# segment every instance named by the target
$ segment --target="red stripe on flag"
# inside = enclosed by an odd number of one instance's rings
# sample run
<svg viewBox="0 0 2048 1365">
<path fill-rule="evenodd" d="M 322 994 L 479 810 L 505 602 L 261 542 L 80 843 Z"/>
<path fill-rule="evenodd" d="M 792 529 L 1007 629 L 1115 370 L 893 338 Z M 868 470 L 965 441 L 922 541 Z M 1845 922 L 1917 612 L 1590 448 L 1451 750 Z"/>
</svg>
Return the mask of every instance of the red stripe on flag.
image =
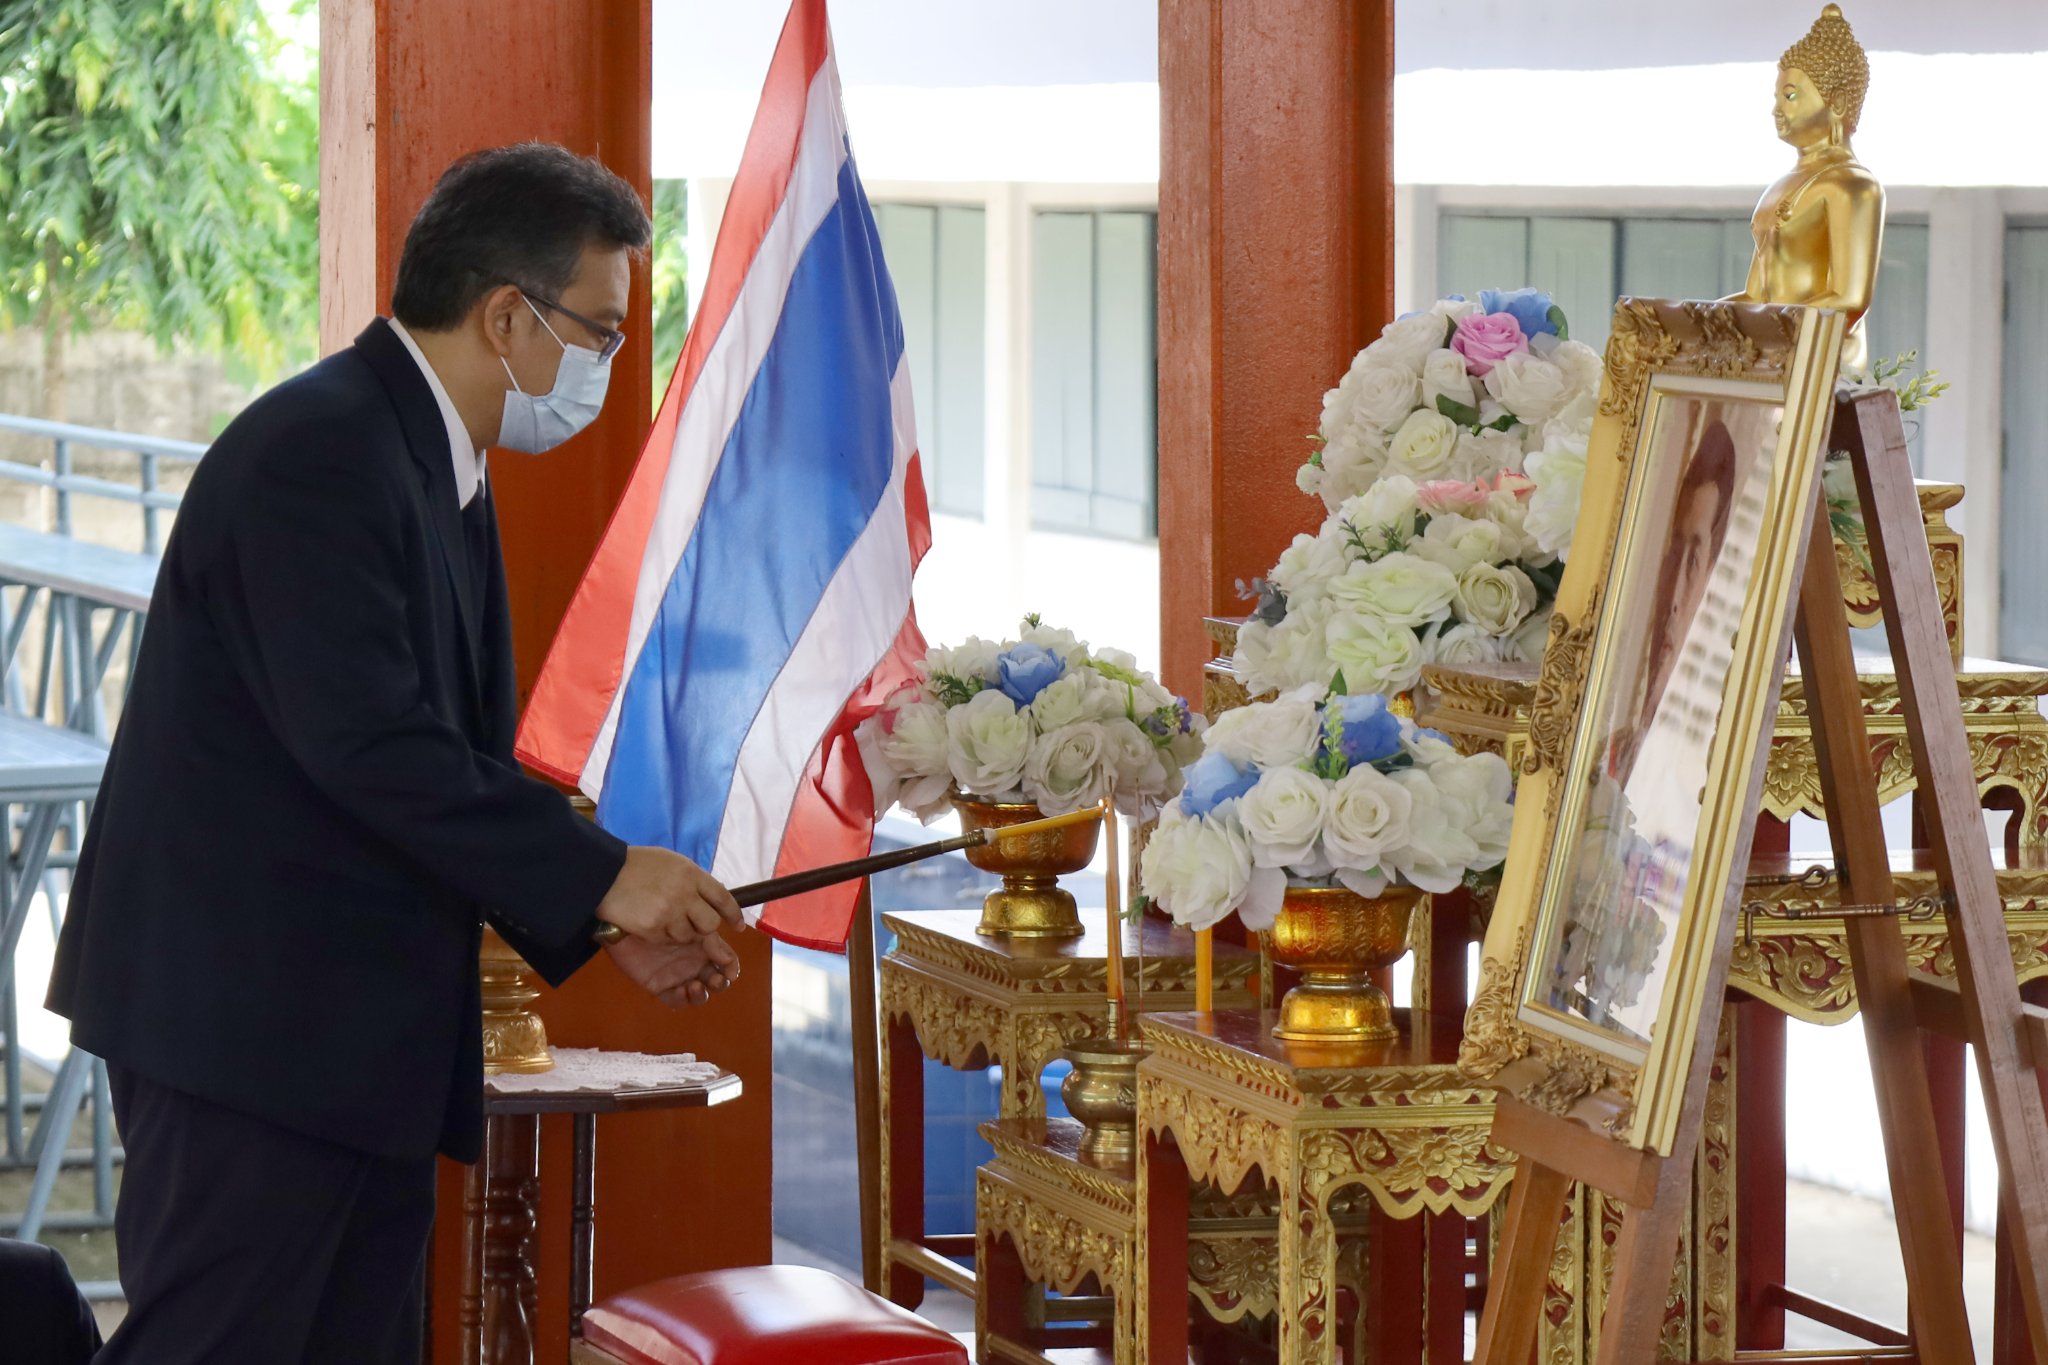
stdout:
<svg viewBox="0 0 2048 1365">
<path fill-rule="evenodd" d="M 880 665 L 844 710 L 812 758 L 792 806 L 775 872 L 777 876 L 865 856 L 872 844 L 874 819 L 873 790 L 853 736 L 854 726 L 873 713 L 890 693 L 911 677 L 927 649 L 913 610 Z M 851 928 L 860 883 L 853 882 L 770 903 L 764 907 L 757 926 L 772 937 L 798 946 L 843 953 Z"/>
<path fill-rule="evenodd" d="M 864 856 L 872 846 L 874 818 L 873 790 L 853 736 L 854 727 L 876 711 L 899 686 L 917 676 L 917 665 L 928 652 L 912 604 L 888 651 L 846 705 L 811 759 L 793 802 L 775 870 L 777 876 Z M 843 953 L 851 928 L 860 884 L 851 883 L 771 903 L 763 908 L 758 927 L 773 937 L 798 946 Z M 907 549 L 914 572 L 932 542 L 927 500 L 918 453 L 912 452 L 904 487 Z"/>
<path fill-rule="evenodd" d="M 522 722 L 515 748 L 522 761 L 560 781 L 577 784 L 625 670 L 632 611 L 647 541 L 656 515 L 681 412 L 732 309 L 772 221 L 782 205 L 799 152 L 810 88 L 829 54 L 825 0 L 794 0 L 778 42 L 717 238 L 704 293 L 658 415 L 620 501 L 551 644 Z"/>
</svg>

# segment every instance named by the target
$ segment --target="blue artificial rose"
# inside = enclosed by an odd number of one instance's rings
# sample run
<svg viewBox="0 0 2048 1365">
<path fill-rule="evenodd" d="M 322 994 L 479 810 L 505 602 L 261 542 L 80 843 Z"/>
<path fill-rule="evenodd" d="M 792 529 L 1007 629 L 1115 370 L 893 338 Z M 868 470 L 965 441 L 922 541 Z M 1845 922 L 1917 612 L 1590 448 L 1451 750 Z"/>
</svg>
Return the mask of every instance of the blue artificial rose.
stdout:
<svg viewBox="0 0 2048 1365">
<path fill-rule="evenodd" d="M 1532 337 L 1540 333 L 1557 334 L 1558 328 L 1550 315 L 1553 309 L 1553 299 L 1549 294 L 1533 288 L 1523 288 L 1509 291 L 1483 290 L 1480 297 L 1480 308 L 1487 314 L 1507 313 L 1515 318 L 1525 337 Z"/>
<path fill-rule="evenodd" d="M 1207 753 L 1184 771 L 1184 785 L 1180 797 L 1182 812 L 1193 818 L 1204 818 L 1219 805 L 1243 795 L 1258 783 L 1259 772 L 1251 768 L 1240 769 L 1221 753 Z"/>
<path fill-rule="evenodd" d="M 1386 696 L 1375 694 L 1332 698 L 1326 706 L 1325 751 L 1340 758 L 1347 768 L 1375 763 L 1401 753 L 1402 720 L 1389 710 Z"/>
<path fill-rule="evenodd" d="M 1031 704 L 1038 694 L 1066 672 L 1066 664 L 1061 657 L 1043 646 L 1021 642 L 998 656 L 999 689 L 1020 709 Z"/>
</svg>

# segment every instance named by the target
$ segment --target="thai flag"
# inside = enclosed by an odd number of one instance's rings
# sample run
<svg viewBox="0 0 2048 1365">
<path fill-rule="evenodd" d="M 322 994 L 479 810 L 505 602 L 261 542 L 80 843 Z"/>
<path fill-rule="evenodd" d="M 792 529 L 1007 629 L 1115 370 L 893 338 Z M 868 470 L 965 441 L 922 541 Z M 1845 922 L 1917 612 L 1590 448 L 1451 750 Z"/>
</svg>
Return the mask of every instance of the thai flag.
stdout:
<svg viewBox="0 0 2048 1365">
<path fill-rule="evenodd" d="M 870 208 L 851 157 L 824 0 L 795 0 L 783 29 L 725 212 L 699 310 L 639 463 L 551 648 L 520 730 L 519 757 L 594 798 L 600 823 L 629 842 L 663 845 L 686 854 L 730 886 L 865 854 L 872 843 L 873 797 L 851 731 L 906 679 L 925 650 L 911 601 L 912 575 L 930 540 L 900 316 Z M 764 906 L 756 923 L 779 938 L 809 947 L 843 949 L 852 919 L 854 886 Z"/>
</svg>

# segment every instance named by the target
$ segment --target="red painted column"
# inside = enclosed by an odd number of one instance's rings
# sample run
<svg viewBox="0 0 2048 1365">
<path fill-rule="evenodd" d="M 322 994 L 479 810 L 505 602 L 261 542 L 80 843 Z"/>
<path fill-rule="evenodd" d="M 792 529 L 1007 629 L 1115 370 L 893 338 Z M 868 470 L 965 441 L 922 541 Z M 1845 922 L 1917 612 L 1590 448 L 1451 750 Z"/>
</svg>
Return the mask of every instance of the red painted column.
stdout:
<svg viewBox="0 0 2048 1365">
<path fill-rule="evenodd" d="M 1234 582 L 1264 573 L 1294 534 L 1321 522 L 1321 504 L 1297 491 L 1293 478 L 1319 420 L 1321 395 L 1391 316 L 1393 289 L 1392 100 L 1393 0 L 1162 0 L 1160 9 L 1161 159 L 1159 239 L 1159 499 L 1163 653 L 1168 684 L 1184 695 L 1199 696 L 1200 669 L 1210 652 L 1200 627 L 1203 615 L 1240 613 Z"/>
<path fill-rule="evenodd" d="M 322 0 L 322 349 L 341 346 L 387 305 L 406 228 L 440 173 L 463 152 L 525 139 L 548 139 L 601 159 L 646 194 L 650 191 L 650 0 Z M 554 1043 L 662 1052 L 691 1050 L 730 1066 L 745 1078 L 746 1097 L 715 1110 L 610 1116 L 604 1119 L 596 1170 L 595 1289 L 598 1296 L 669 1274 L 770 1258 L 769 954 L 765 939 L 742 935 L 743 979 L 731 994 L 705 1009 L 672 1013 L 628 984 L 602 960 L 539 1005 Z M 611 403 L 590 431 L 544 458 L 493 451 L 490 478 L 500 505 L 523 697 L 641 446 L 648 423 L 651 374 L 674 359 L 651 355 L 650 287 L 643 267 L 634 272 L 628 344 L 614 362 Z M 538 1334 L 543 1364 L 566 1360 L 572 1167 L 568 1124 L 550 1119 L 542 1128 Z M 461 1171 L 445 1170 L 434 1266 L 435 1360 L 454 1360 L 461 1277 Z"/>
</svg>

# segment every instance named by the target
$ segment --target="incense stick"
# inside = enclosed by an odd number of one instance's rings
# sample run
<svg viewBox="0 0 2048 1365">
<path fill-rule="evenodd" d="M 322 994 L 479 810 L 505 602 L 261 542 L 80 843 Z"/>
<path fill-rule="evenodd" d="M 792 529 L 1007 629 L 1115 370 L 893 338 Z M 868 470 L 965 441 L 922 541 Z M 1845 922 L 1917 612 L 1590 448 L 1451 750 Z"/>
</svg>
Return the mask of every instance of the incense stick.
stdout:
<svg viewBox="0 0 2048 1365">
<path fill-rule="evenodd" d="M 1038 833 L 1101 818 L 1103 809 L 1094 805 L 1069 813 L 998 827 L 985 827 L 955 837 L 905 849 L 894 850 L 731 888 L 735 901 L 744 908 L 816 890 L 951 852 Z M 613 924 L 601 922 L 592 937 L 601 945 L 609 945 L 627 937 L 626 931 Z"/>
</svg>

